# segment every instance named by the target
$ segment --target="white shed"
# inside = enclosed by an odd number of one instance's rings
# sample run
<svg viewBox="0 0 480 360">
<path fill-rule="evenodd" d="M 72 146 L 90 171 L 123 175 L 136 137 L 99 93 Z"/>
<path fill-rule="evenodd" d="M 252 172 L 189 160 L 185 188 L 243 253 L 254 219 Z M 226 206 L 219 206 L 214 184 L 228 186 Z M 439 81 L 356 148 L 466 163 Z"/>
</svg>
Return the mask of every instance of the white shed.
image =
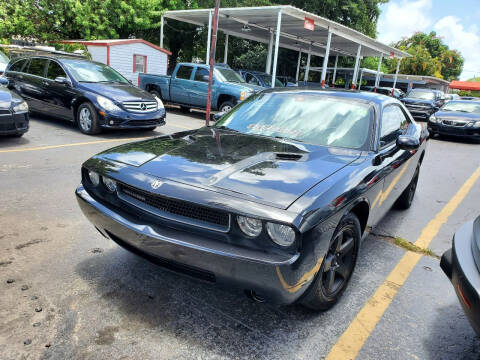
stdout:
<svg viewBox="0 0 480 360">
<path fill-rule="evenodd" d="M 138 73 L 148 73 L 162 75 L 167 74 L 168 60 L 168 56 L 172 54 L 169 51 L 142 39 L 114 39 L 112 40 L 93 40 L 89 41 L 79 40 L 67 40 L 62 43 L 80 43 L 86 46 L 94 61 L 102 62 L 112 67 L 133 83 L 138 84 Z"/>
</svg>

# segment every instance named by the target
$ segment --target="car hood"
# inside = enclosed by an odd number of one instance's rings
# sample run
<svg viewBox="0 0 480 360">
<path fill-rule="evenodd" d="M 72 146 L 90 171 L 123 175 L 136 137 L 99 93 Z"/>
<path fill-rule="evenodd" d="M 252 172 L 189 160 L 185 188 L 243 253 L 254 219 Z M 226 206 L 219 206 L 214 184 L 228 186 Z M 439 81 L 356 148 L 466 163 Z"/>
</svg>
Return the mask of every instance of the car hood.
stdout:
<svg viewBox="0 0 480 360">
<path fill-rule="evenodd" d="M 96 156 L 104 160 L 113 161 L 137 167 L 139 171 L 157 177 L 225 193 L 282 208 L 286 208 L 305 192 L 332 174 L 349 164 L 360 156 L 360 151 L 309 145 L 273 138 L 238 133 L 226 130 L 205 127 L 199 130 L 151 139 L 137 143 L 122 145 Z"/>
<path fill-rule="evenodd" d="M 400 100 L 406 104 L 424 105 L 428 105 L 432 106 L 436 103 L 432 100 L 427 100 L 411 98 L 403 98 Z"/>
<path fill-rule="evenodd" d="M 442 119 L 456 119 L 460 120 L 465 121 L 469 120 L 476 121 L 480 120 L 480 114 L 469 113 L 450 111 L 439 111 L 435 113 L 435 117 Z"/>
<path fill-rule="evenodd" d="M 101 95 L 115 101 L 121 102 L 125 101 L 142 100 L 147 100 L 151 101 L 155 98 L 147 92 L 137 87 L 130 84 L 108 83 L 79 83 L 79 88 Z"/>
</svg>

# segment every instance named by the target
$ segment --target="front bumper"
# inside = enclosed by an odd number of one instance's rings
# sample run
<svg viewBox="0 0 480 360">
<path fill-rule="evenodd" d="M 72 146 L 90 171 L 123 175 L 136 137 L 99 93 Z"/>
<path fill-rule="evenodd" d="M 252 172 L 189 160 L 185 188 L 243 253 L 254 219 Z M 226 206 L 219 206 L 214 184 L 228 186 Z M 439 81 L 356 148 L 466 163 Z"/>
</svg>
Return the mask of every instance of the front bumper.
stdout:
<svg viewBox="0 0 480 360">
<path fill-rule="evenodd" d="M 13 113 L 5 111 L 0 113 L 0 135 L 7 135 L 22 134 L 28 131 L 29 127 L 29 116 L 28 112 L 22 113 Z"/>
<path fill-rule="evenodd" d="M 166 124 L 166 112 L 164 108 L 154 112 L 142 113 L 137 113 L 125 111 L 118 113 L 105 113 L 103 114 L 99 112 L 101 128 L 118 129 L 134 129 L 151 128 L 157 126 L 162 126 Z"/>
<path fill-rule="evenodd" d="M 435 123 L 428 121 L 428 128 L 429 132 L 433 134 L 437 134 L 449 136 L 453 136 L 466 137 L 480 139 L 480 128 L 466 127 L 459 127 L 451 126 Z"/>
<path fill-rule="evenodd" d="M 322 257 L 313 261 L 314 251 L 303 254 L 271 254 L 267 252 L 243 248 L 208 238 L 202 235 L 148 223 L 139 216 L 134 216 L 119 209 L 112 210 L 92 197 L 81 184 L 76 191 L 77 200 L 84 214 L 105 237 L 109 238 L 128 250 L 138 254 L 166 268 L 227 287 L 232 287 L 244 290 L 252 290 L 260 296 L 272 302 L 282 304 L 290 304 L 296 301 L 307 289 L 320 267 Z M 326 233 L 325 237 L 332 235 Z"/>
<path fill-rule="evenodd" d="M 480 336 L 480 274 L 476 266 L 472 252 L 473 230 L 473 223 L 469 222 L 461 227 L 454 236 L 452 248 L 445 252 L 442 257 L 440 265 L 442 269 L 449 278 L 453 286 L 462 307 L 476 333 Z"/>
<path fill-rule="evenodd" d="M 421 109 L 409 107 L 407 104 L 406 106 L 412 116 L 413 117 L 417 119 L 423 119 L 428 120 L 429 117 L 434 113 L 435 113 L 435 109 Z"/>
</svg>

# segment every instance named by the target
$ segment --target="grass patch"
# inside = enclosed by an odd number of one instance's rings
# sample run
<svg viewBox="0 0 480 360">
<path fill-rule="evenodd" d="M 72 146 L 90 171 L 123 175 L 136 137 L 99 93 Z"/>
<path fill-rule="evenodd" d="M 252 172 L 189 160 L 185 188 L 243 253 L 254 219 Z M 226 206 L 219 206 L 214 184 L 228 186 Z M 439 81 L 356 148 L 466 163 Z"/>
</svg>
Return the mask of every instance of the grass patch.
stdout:
<svg viewBox="0 0 480 360">
<path fill-rule="evenodd" d="M 404 248 L 405 250 L 414 252 L 419 253 L 433 257 L 438 258 L 438 257 L 431 249 L 427 248 L 423 248 L 416 245 L 400 237 L 397 237 L 393 238 L 393 243 L 398 246 Z"/>
</svg>

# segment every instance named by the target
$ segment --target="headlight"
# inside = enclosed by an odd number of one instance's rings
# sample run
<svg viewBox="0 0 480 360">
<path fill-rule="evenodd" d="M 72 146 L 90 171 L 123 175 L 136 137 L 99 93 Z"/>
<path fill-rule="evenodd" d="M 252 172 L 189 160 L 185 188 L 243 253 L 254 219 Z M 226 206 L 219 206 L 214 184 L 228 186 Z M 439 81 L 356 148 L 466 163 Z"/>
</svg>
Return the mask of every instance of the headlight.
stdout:
<svg viewBox="0 0 480 360">
<path fill-rule="evenodd" d="M 272 240 L 278 245 L 286 247 L 290 246 L 294 243 L 295 239 L 295 232 L 290 226 L 268 222 L 266 225 L 267 232 Z"/>
<path fill-rule="evenodd" d="M 242 101 L 249 97 L 251 94 L 252 96 L 252 92 L 246 91 L 241 91 L 240 96 L 240 101 Z"/>
<path fill-rule="evenodd" d="M 480 120 L 477 120 L 473 125 L 474 128 L 480 128 Z"/>
<path fill-rule="evenodd" d="M 101 107 L 107 111 L 120 111 L 121 109 L 110 100 L 102 96 L 98 95 L 97 97 L 97 101 Z"/>
<path fill-rule="evenodd" d="M 432 123 L 436 123 L 437 121 L 436 117 L 433 115 L 432 114 L 429 118 L 429 119 Z"/>
<path fill-rule="evenodd" d="M 262 230 L 262 224 L 261 220 L 260 220 L 253 218 L 242 216 L 237 216 L 237 221 L 239 226 L 243 233 L 250 237 L 255 237 L 259 236 Z"/>
<path fill-rule="evenodd" d="M 116 181 L 113 180 L 109 178 L 105 177 L 103 177 L 103 182 L 106 187 L 109 191 L 113 193 L 116 192 L 117 188 L 117 186 Z"/>
<path fill-rule="evenodd" d="M 22 102 L 17 104 L 13 106 L 13 112 L 15 113 L 19 113 L 28 112 L 29 108 L 27 103 L 24 101 Z"/>
<path fill-rule="evenodd" d="M 159 109 L 163 109 L 164 107 L 163 103 L 160 98 L 159 98 L 156 96 L 154 96 L 155 99 L 157 103 L 157 108 Z"/>
<path fill-rule="evenodd" d="M 94 186 L 98 186 L 100 182 L 100 178 L 99 174 L 93 171 L 88 171 L 88 175 L 91 182 Z"/>
</svg>

